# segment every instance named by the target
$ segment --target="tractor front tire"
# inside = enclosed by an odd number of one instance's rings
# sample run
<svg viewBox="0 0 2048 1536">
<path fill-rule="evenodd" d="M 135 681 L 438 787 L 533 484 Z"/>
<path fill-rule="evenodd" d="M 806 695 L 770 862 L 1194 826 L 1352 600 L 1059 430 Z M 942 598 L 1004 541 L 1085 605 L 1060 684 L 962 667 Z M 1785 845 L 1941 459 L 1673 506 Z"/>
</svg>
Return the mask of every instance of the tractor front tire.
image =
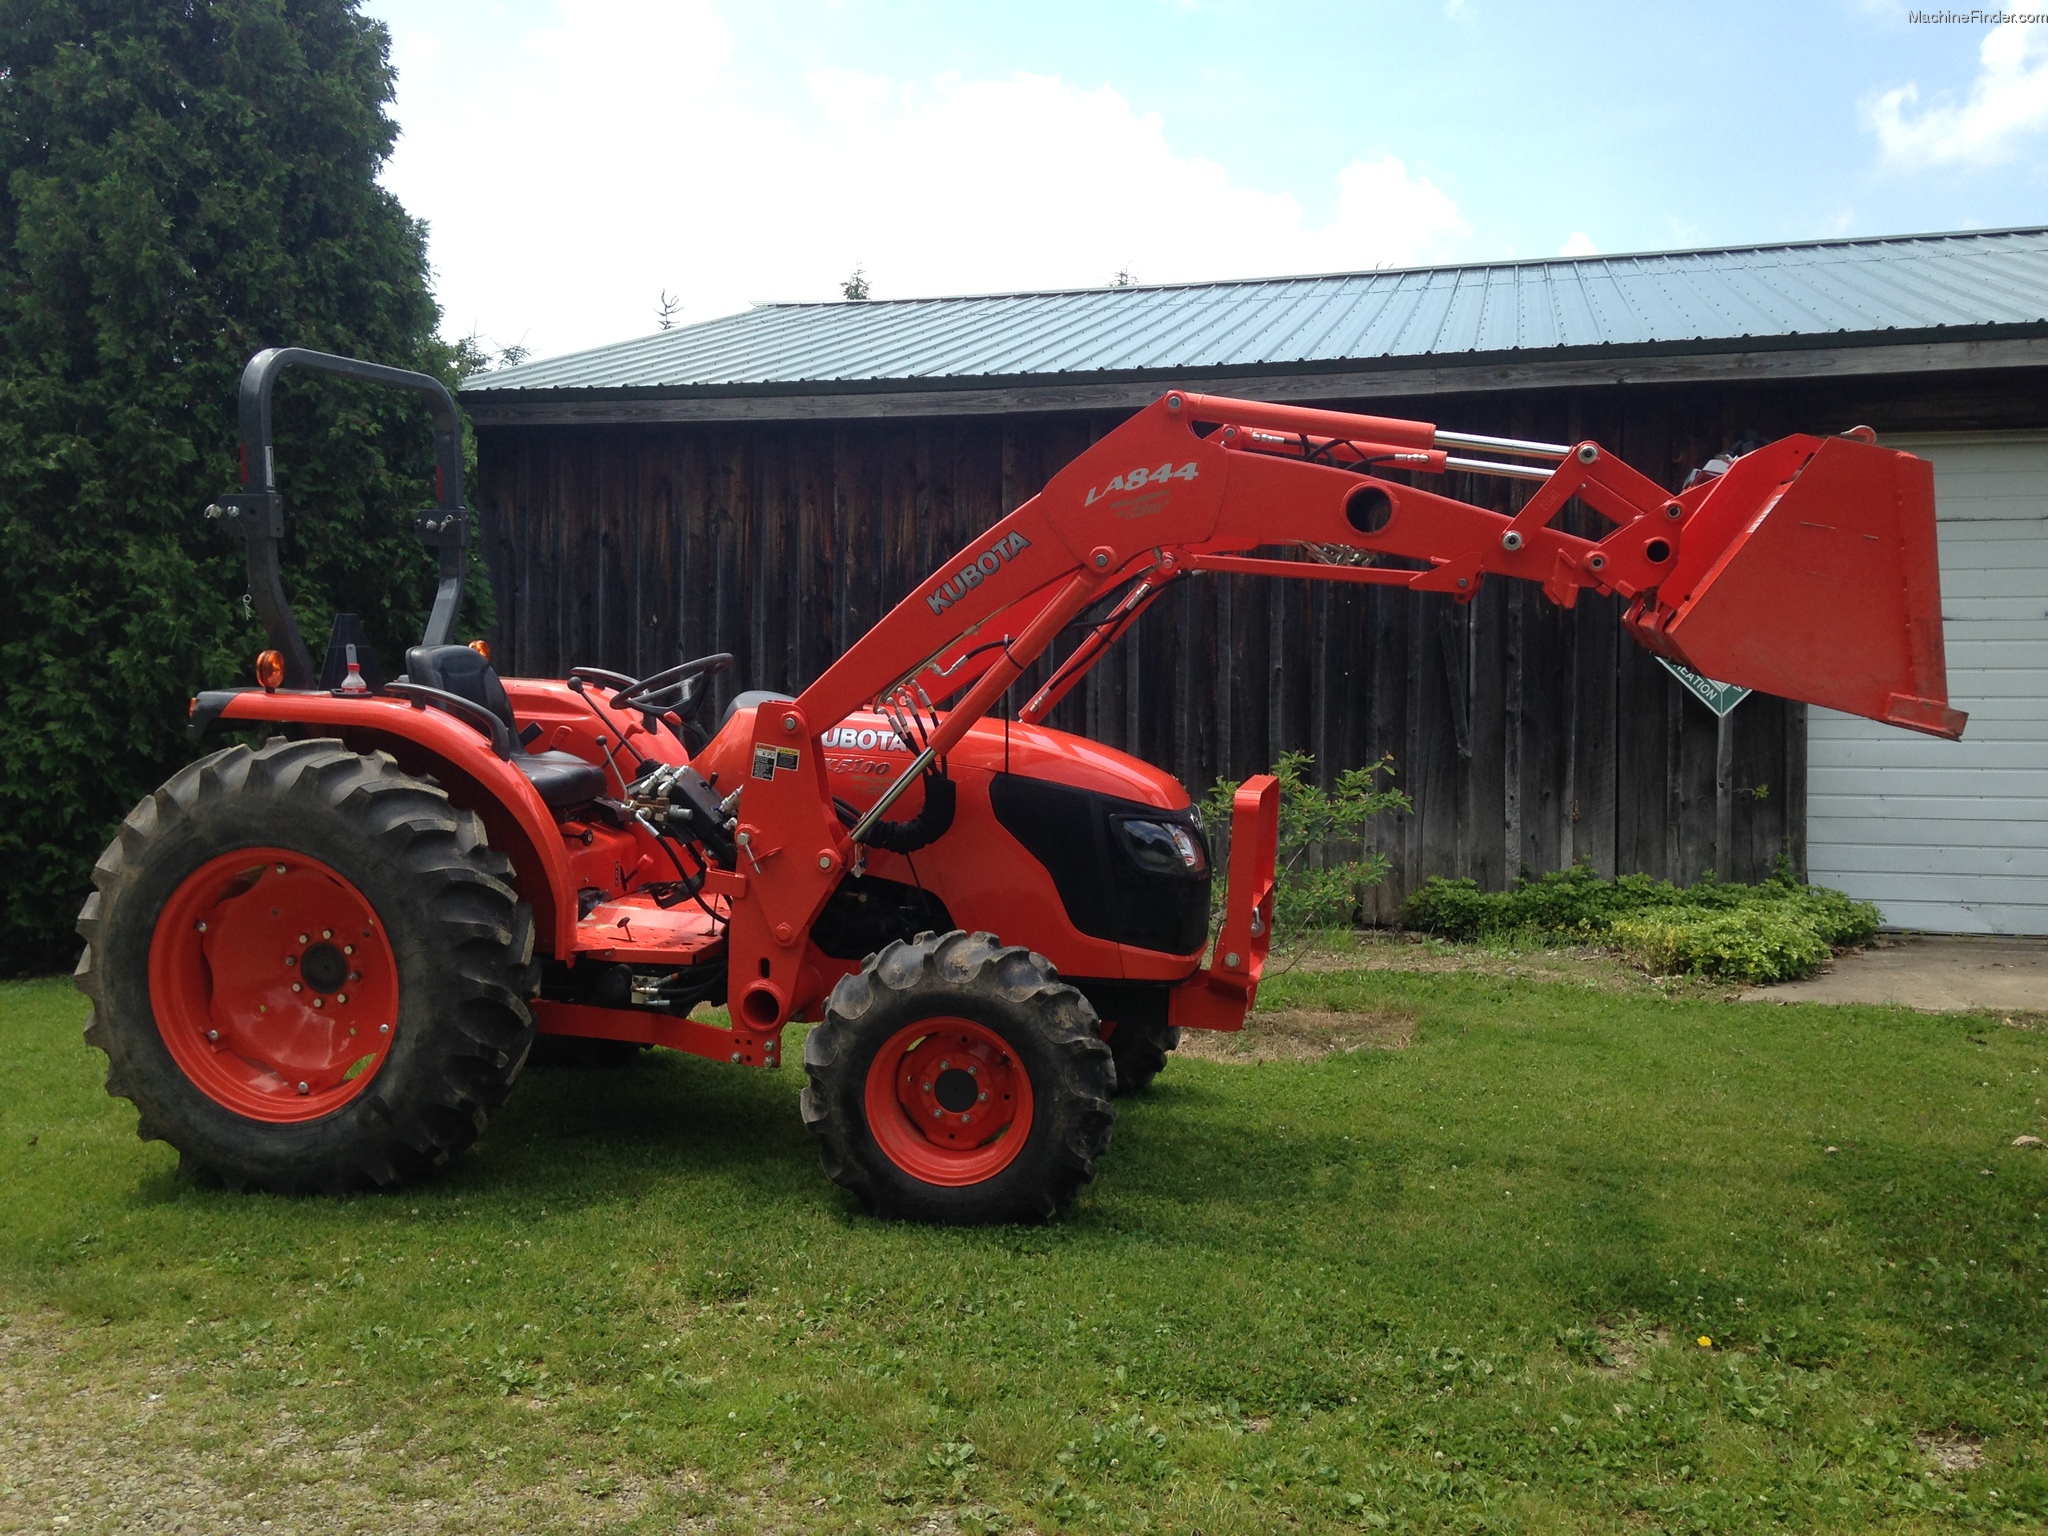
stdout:
<svg viewBox="0 0 2048 1536">
<path fill-rule="evenodd" d="M 475 1140 L 508 1093 L 532 1043 L 533 919 L 512 888 L 510 860 L 487 846 L 481 820 L 382 754 L 357 755 L 335 740 L 277 740 L 255 750 L 236 745 L 186 766 L 132 811 L 97 864 L 77 929 L 87 943 L 75 979 L 93 1003 L 85 1038 L 108 1056 L 107 1091 L 136 1105 L 142 1139 L 168 1141 L 181 1155 L 181 1171 L 241 1189 L 330 1193 L 393 1184 L 445 1163 Z"/>
<path fill-rule="evenodd" d="M 1002 945 L 991 934 L 958 932 L 893 942 L 833 988 L 822 1022 L 806 1038 L 803 1118 L 818 1140 L 825 1175 L 858 1196 L 874 1215 L 948 1224 L 1043 1221 L 1067 1206 L 1091 1179 L 1113 1131 L 1114 1068 L 1095 1013 L 1079 990 L 1060 982 L 1049 961 L 1023 947 Z"/>
<path fill-rule="evenodd" d="M 1138 1021 L 1119 1021 L 1111 1031 L 1108 1042 L 1116 1069 L 1116 1095 L 1127 1097 L 1144 1092 L 1166 1066 L 1168 1054 L 1179 1046 L 1181 1029 L 1169 1025 Z"/>
</svg>

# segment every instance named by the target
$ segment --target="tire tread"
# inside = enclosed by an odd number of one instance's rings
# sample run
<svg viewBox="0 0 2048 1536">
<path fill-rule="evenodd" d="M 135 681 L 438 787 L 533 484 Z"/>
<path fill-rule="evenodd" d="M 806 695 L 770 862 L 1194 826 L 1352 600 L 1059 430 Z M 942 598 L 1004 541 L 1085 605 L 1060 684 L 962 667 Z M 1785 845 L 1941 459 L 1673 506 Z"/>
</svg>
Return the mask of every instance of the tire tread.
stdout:
<svg viewBox="0 0 2048 1536">
<path fill-rule="evenodd" d="M 951 1222 L 1044 1220 L 1070 1204 L 1093 1178 L 1112 1135 L 1114 1069 L 1095 1014 L 1080 990 L 1059 980 L 1049 961 L 1025 947 L 1003 945 L 992 933 L 956 931 L 892 942 L 836 985 L 822 1021 L 807 1034 L 803 1052 L 807 1081 L 801 1100 L 802 1119 L 819 1143 L 821 1167 L 828 1179 L 855 1194 L 875 1214 Z M 977 997 L 1029 1018 L 1049 1052 L 1053 1080 L 1032 1085 L 1041 1113 L 1063 1122 L 1031 1177 L 1008 1178 L 1009 1169 L 988 1182 L 1003 1187 L 979 1206 L 956 1190 L 939 1197 L 889 1164 L 860 1120 L 865 1066 L 879 1041 L 863 1041 L 877 1026 L 862 1027 L 871 1017 L 893 1022 L 929 1002 L 928 1017 Z"/>
<path fill-rule="evenodd" d="M 131 811 L 93 869 L 93 889 L 79 913 L 77 930 L 86 944 L 73 980 L 91 1002 L 84 1040 L 108 1056 L 107 1092 L 137 1106 L 139 1136 L 179 1144 L 181 1170 L 240 1189 L 330 1193 L 390 1185 L 447 1162 L 474 1141 L 509 1093 L 533 1038 L 533 923 L 511 883 L 511 861 L 485 842 L 480 818 L 450 805 L 444 791 L 404 774 L 388 754 L 355 754 L 333 739 L 271 740 L 258 749 L 235 745 L 185 766 Z M 237 805 L 270 805 L 342 825 L 369 856 L 397 867 L 446 951 L 434 984 L 445 991 L 430 1021 L 431 1051 L 402 1086 L 380 1077 L 332 1118 L 354 1113 L 351 1144 L 298 1167 L 280 1167 L 273 1151 L 241 1157 L 223 1148 L 254 1123 L 218 1107 L 227 1124 L 218 1136 L 184 1134 L 188 1110 L 160 1103 L 148 1046 L 157 1026 L 148 1006 L 117 1008 L 107 975 L 104 960 L 111 946 L 146 954 L 148 939 L 126 929 L 154 918 L 124 902 L 175 838 L 206 838 L 209 825 Z M 262 1130 L 243 1137 L 255 1147 Z"/>
</svg>

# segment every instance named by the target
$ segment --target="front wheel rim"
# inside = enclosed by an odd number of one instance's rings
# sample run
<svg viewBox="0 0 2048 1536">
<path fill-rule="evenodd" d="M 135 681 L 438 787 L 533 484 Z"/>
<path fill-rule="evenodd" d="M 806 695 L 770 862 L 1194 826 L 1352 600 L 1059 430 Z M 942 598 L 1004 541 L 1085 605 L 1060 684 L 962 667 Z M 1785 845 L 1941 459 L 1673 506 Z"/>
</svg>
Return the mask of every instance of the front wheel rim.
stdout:
<svg viewBox="0 0 2048 1536">
<path fill-rule="evenodd" d="M 184 879 L 166 903 L 151 942 L 149 973 L 153 1012 L 165 1046 L 188 1080 L 211 1100 L 246 1118 L 273 1123 L 303 1122 L 332 1113 L 361 1094 L 388 1059 L 398 1023 L 399 975 L 388 937 L 371 904 L 352 883 L 323 861 L 287 848 L 255 847 L 216 856 Z"/>
<path fill-rule="evenodd" d="M 868 1072 L 864 1098 L 867 1122 L 879 1148 L 899 1169 L 926 1183 L 955 1188 L 982 1183 L 998 1174 L 1020 1155 L 1029 1137 L 1033 1115 L 1030 1075 L 1004 1038 L 988 1026 L 960 1017 L 941 1015 L 898 1030 L 878 1051 Z"/>
</svg>

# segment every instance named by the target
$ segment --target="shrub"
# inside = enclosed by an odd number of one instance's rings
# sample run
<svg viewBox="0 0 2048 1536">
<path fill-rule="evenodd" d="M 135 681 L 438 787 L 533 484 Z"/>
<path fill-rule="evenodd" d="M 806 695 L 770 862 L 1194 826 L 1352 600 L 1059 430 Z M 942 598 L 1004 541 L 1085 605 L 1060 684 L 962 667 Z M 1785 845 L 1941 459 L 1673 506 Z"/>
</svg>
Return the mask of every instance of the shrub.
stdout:
<svg viewBox="0 0 2048 1536">
<path fill-rule="evenodd" d="M 1413 810 L 1406 794 L 1381 782 L 1395 773 L 1391 756 L 1361 767 L 1343 770 L 1328 791 L 1308 779 L 1315 758 L 1305 752 L 1286 752 L 1272 770 L 1279 783 L 1280 798 L 1277 859 L 1276 936 L 1355 923 L 1365 891 L 1383 881 L 1389 865 L 1385 855 L 1357 848 L 1370 819 L 1388 812 Z M 1226 859 L 1233 800 L 1239 783 L 1219 780 L 1204 800 L 1204 818 L 1218 862 Z M 1212 888 L 1219 916 L 1226 883 L 1219 879 Z"/>
<path fill-rule="evenodd" d="M 1606 881 L 1584 866 L 1524 880 L 1505 892 L 1484 892 L 1471 880 L 1430 879 L 1403 905 L 1403 925 L 1456 940 L 1514 938 L 1607 944 L 1656 974 L 1689 974 L 1761 984 L 1810 974 L 1835 947 L 1867 941 L 1880 921 L 1876 907 L 1833 890 L 1800 884 L 1782 862 L 1776 876 L 1754 886 L 1705 878 L 1689 889 L 1635 874 Z"/>
<path fill-rule="evenodd" d="M 1839 891 L 1823 887 L 1793 886 L 1803 918 L 1812 923 L 1818 937 L 1827 944 L 1837 947 L 1865 943 L 1875 934 L 1882 915 L 1872 903 L 1856 900 Z"/>
<path fill-rule="evenodd" d="M 1500 893 L 1483 892 L 1474 879 L 1431 877 L 1404 904 L 1399 920 L 1404 927 L 1458 941 L 1469 942 L 1506 929 Z"/>
<path fill-rule="evenodd" d="M 1609 932 L 1615 948 L 1632 961 L 1655 974 L 1687 974 L 1759 984 L 1805 977 L 1830 957 L 1831 947 L 1794 903 L 1769 903 L 1721 910 L 1676 908 L 1615 920 Z"/>
<path fill-rule="evenodd" d="M 1405 926 L 1463 941 L 1526 934 L 1581 938 L 1603 935 L 1617 915 L 1685 903 L 1688 893 L 1641 875 L 1629 875 L 1613 881 L 1602 879 L 1586 866 L 1581 865 L 1520 882 L 1509 892 L 1483 892 L 1473 880 L 1432 878 L 1406 902 L 1400 919 Z"/>
<path fill-rule="evenodd" d="M 398 130 L 384 111 L 394 89 L 385 28 L 345 0 L 0 0 L 0 585 L 0 868 L 0 973 L 66 968 L 78 949 L 72 926 L 95 857 L 124 813 L 192 752 L 181 733 L 190 691 L 242 681 L 264 638 L 247 605 L 242 550 L 203 521 L 199 509 L 236 480 L 236 380 L 247 357 L 263 345 L 296 344 L 454 374 L 452 350 L 436 340 L 423 230 L 376 180 Z M 417 403 L 389 392 L 298 374 L 277 395 L 280 485 L 287 503 L 286 583 L 315 654 L 335 607 L 358 612 L 387 660 L 417 637 L 433 587 L 433 562 L 411 532 L 410 512 L 430 499 L 431 429 Z"/>
</svg>

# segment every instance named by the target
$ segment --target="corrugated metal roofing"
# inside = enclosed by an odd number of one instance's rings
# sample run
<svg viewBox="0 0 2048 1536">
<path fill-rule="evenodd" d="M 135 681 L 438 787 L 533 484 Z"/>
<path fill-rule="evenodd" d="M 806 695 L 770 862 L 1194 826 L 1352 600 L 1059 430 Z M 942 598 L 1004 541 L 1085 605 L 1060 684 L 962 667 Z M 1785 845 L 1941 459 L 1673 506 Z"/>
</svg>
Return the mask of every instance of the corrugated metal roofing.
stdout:
<svg viewBox="0 0 2048 1536">
<path fill-rule="evenodd" d="M 2048 320 L 2048 229 L 2030 229 L 1436 267 L 1294 278 L 927 299 L 761 305 L 743 313 L 480 376 L 468 388 L 479 391 L 646 389 L 1049 377 L 1245 367 L 1318 368 L 1354 361 L 1768 339 L 1830 341 L 1875 333 L 2038 324 Z"/>
</svg>

